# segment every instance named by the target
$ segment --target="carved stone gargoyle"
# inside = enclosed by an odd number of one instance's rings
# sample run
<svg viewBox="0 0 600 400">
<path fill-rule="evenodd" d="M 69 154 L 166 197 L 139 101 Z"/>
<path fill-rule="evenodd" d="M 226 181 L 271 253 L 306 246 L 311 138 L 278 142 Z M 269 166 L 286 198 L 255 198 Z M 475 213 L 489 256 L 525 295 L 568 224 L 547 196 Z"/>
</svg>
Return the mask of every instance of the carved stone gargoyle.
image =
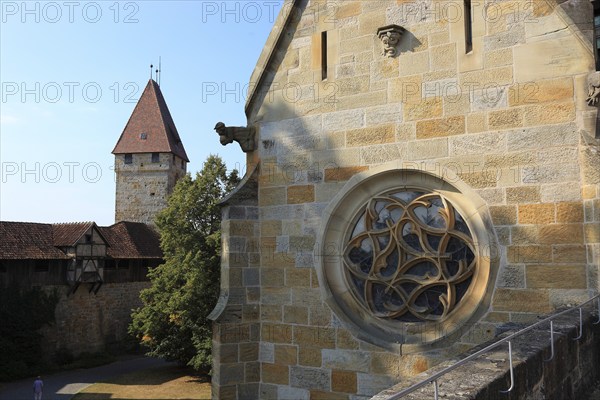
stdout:
<svg viewBox="0 0 600 400">
<path fill-rule="evenodd" d="M 590 134 L 591 138 L 596 140 L 600 139 L 600 111 L 598 108 L 600 105 L 600 71 L 594 71 L 587 76 L 588 94 L 586 101 L 589 107 L 596 107 L 596 110 L 589 113 L 583 113 L 586 114 L 592 114 L 583 120 L 589 120 L 589 127 L 587 130 Z M 593 125 L 592 119 L 594 118 L 595 113 L 595 128 L 592 127 Z"/>
<path fill-rule="evenodd" d="M 384 47 L 383 54 L 388 57 L 395 57 L 397 53 L 396 47 L 399 42 L 404 30 L 402 27 L 394 24 L 379 28 L 377 32 L 378 37 L 380 38 L 382 42 Z"/>
<path fill-rule="evenodd" d="M 214 128 L 220 138 L 220 143 L 224 146 L 237 141 L 240 144 L 242 151 L 246 153 L 255 150 L 255 127 L 226 127 L 223 122 L 218 122 Z"/>
<path fill-rule="evenodd" d="M 588 87 L 588 96 L 586 99 L 587 104 L 590 106 L 598 106 L 600 99 L 600 74 L 597 72 L 589 74 L 587 79 Z"/>
</svg>

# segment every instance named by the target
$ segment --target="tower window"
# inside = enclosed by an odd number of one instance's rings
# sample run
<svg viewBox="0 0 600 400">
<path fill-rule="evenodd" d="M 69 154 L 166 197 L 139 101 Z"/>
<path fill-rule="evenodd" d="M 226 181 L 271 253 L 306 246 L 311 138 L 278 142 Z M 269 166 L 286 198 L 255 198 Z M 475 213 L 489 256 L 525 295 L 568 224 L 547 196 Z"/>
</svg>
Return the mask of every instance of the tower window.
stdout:
<svg viewBox="0 0 600 400">
<path fill-rule="evenodd" d="M 152 163 L 158 163 L 160 160 L 160 154 L 158 153 L 152 153 L 151 159 Z"/>
<path fill-rule="evenodd" d="M 594 44 L 596 64 L 596 70 L 600 72 L 600 1 L 597 0 L 592 3 L 594 8 Z"/>
<path fill-rule="evenodd" d="M 184 160 L 181 160 L 181 168 L 184 169 Z"/>
<path fill-rule="evenodd" d="M 148 137 L 147 133 L 141 133 L 140 135 L 140 139 L 143 140 L 147 140 L 147 135 Z"/>
<path fill-rule="evenodd" d="M 132 164 L 133 162 L 133 155 L 129 153 L 127 154 L 125 154 L 124 159 L 125 164 Z"/>
<path fill-rule="evenodd" d="M 466 53 L 470 53 L 473 49 L 472 30 L 472 9 L 471 0 L 464 0 L 464 14 L 465 36 L 465 49 Z"/>
</svg>

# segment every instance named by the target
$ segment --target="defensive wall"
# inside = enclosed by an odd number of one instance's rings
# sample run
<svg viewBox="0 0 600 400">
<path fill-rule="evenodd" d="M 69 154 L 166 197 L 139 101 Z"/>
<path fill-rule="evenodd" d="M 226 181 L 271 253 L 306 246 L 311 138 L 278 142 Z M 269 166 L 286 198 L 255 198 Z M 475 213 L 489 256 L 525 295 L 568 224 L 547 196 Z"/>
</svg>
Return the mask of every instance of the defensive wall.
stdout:
<svg viewBox="0 0 600 400">
<path fill-rule="evenodd" d="M 141 290 L 149 286 L 150 282 L 129 282 L 123 283 L 104 284 L 96 294 L 88 292 L 87 288 L 84 284 L 73 294 L 67 295 L 66 286 L 49 286 L 48 290 L 57 289 L 61 295 L 55 310 L 55 324 L 42 328 L 44 355 L 50 356 L 60 350 L 67 350 L 73 357 L 85 352 L 91 353 L 105 350 L 108 346 L 117 345 L 128 337 L 127 329 L 131 319 L 131 310 L 142 305 L 139 295 Z"/>
</svg>

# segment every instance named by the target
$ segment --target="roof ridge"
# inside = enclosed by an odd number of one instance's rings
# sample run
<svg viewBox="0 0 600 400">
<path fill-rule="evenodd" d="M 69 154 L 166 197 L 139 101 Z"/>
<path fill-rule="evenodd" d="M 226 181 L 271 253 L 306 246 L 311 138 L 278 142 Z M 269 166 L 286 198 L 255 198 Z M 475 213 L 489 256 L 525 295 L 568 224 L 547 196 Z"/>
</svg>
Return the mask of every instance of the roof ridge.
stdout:
<svg viewBox="0 0 600 400">
<path fill-rule="evenodd" d="M 181 146 L 181 149 L 185 155 L 185 160 L 188 161 L 187 156 L 183 147 L 183 144 L 175 126 L 174 120 L 171 115 L 161 90 L 157 82 L 151 79 L 150 82 L 155 94 L 155 97 L 157 101 L 160 113 L 160 117 L 162 121 L 166 134 L 168 142 L 169 148 L 173 150 L 173 146 L 177 147 Z M 170 143 L 173 139 L 174 143 Z M 176 151 L 172 152 L 177 154 Z"/>
<path fill-rule="evenodd" d="M 20 224 L 28 224 L 45 225 L 52 225 L 52 223 L 37 222 L 21 221 L 0 221 L 0 223 Z"/>
<path fill-rule="evenodd" d="M 71 225 L 88 224 L 92 224 L 96 222 L 92 221 L 82 221 L 80 222 L 64 222 L 50 223 L 53 225 Z"/>
<path fill-rule="evenodd" d="M 277 53 L 285 37 L 285 33 L 290 23 L 297 15 L 297 8 L 304 0 L 285 0 L 273 25 L 257 61 L 254 69 L 250 77 L 250 86 L 246 97 L 245 112 L 248 119 L 251 115 L 252 106 L 257 95 L 264 94 L 262 86 L 266 84 L 271 86 L 272 82 L 264 82 L 270 70 L 270 66 L 274 63 L 277 58 Z"/>
</svg>

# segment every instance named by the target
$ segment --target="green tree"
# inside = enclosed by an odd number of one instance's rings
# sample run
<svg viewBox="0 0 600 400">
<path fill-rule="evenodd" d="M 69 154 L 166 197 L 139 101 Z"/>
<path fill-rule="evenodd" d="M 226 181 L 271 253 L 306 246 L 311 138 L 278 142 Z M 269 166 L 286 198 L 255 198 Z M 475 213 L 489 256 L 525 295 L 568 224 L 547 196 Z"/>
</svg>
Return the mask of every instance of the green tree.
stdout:
<svg viewBox="0 0 600 400">
<path fill-rule="evenodd" d="M 57 291 L 46 292 L 39 288 L 22 288 L 14 286 L 9 287 L 0 289 L 0 381 L 11 380 L 40 373 L 45 367 L 41 348 L 42 335 L 38 330 L 45 325 L 54 324 L 55 309 L 60 297 Z"/>
<path fill-rule="evenodd" d="M 165 263 L 150 271 L 151 287 L 141 291 L 142 307 L 134 310 L 129 331 L 149 348 L 149 355 L 186 364 L 198 370 L 209 368 L 211 360 L 211 321 L 206 318 L 216 304 L 220 286 L 220 234 L 221 212 L 218 201 L 239 182 L 237 171 L 227 174 L 225 165 L 219 156 L 210 155 L 194 180 L 189 174 L 179 180 L 168 200 L 168 207 L 158 214 L 156 221 L 160 234 Z"/>
</svg>

